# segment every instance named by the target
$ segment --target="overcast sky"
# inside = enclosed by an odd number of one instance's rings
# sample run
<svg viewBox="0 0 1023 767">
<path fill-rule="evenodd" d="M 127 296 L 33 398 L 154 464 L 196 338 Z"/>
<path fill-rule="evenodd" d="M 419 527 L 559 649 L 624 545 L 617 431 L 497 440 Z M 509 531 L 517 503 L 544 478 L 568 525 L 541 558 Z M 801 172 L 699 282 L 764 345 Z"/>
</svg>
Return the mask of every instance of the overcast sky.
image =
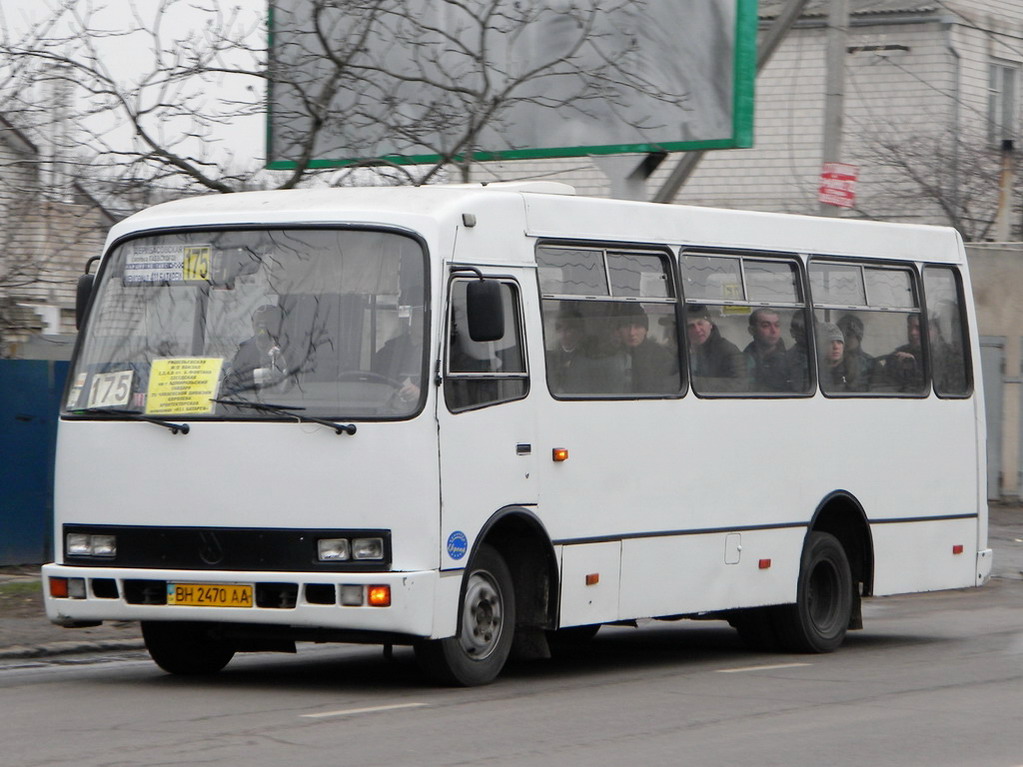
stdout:
<svg viewBox="0 0 1023 767">
<path fill-rule="evenodd" d="M 172 13 L 167 13 L 160 22 L 167 36 L 181 35 L 202 22 L 206 15 L 194 10 L 193 6 L 199 4 L 206 7 L 217 6 L 225 10 L 237 8 L 257 19 L 265 18 L 267 0 L 182 0 L 174 4 Z M 264 155 L 265 119 L 255 118 L 236 125 L 223 127 L 221 135 L 224 145 L 229 146 L 242 163 L 247 159 L 262 163 Z M 16 36 L 52 13 L 56 0 L 0 0 L 0 26 L 6 29 L 9 35 Z M 132 20 L 132 8 L 137 9 L 144 19 L 151 19 L 157 6 L 156 0 L 77 0 L 82 10 L 89 6 L 104 11 L 97 18 L 107 27 L 114 29 L 119 25 Z M 144 62 L 148 59 L 148 50 L 140 42 L 134 47 L 122 38 L 109 50 L 108 65 L 114 75 L 127 81 L 148 69 Z M 237 99 L 246 97 L 244 86 L 229 83 L 224 85 L 222 95 L 215 92 L 211 95 Z"/>
</svg>

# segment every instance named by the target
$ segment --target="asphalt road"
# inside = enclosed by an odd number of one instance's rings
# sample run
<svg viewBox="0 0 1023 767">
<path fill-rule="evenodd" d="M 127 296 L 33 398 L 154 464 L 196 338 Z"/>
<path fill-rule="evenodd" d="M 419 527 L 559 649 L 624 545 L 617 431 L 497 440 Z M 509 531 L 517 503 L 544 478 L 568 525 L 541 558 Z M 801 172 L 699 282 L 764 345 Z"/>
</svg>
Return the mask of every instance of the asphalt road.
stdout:
<svg viewBox="0 0 1023 767">
<path fill-rule="evenodd" d="M 1023 682 L 1023 580 L 997 579 L 983 589 L 871 600 L 865 608 L 866 631 L 852 633 L 839 653 L 821 656 L 755 654 L 741 648 L 734 633 L 722 623 L 650 623 L 637 629 L 607 628 L 572 658 L 512 666 L 493 686 L 466 690 L 432 688 L 422 680 L 409 653 L 400 650 L 388 661 L 376 647 L 312 647 L 295 656 L 259 655 L 239 657 L 219 676 L 203 681 L 167 676 L 137 654 L 10 662 L 0 670 L 2 762 L 11 765 L 282 765 L 621 765 L 625 764 L 888 765 L 956 765 L 1010 767 L 1023 764 L 1023 741 L 1018 733 Z"/>
</svg>

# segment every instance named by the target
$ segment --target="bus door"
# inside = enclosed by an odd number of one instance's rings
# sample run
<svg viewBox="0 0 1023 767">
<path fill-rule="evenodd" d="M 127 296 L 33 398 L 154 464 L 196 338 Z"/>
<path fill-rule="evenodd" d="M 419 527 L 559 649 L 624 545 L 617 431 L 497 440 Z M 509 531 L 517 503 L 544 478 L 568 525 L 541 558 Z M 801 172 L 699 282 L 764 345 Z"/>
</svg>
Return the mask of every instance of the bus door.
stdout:
<svg viewBox="0 0 1023 767">
<path fill-rule="evenodd" d="M 443 387 L 438 401 L 441 489 L 441 569 L 464 568 L 481 526 L 495 511 L 511 505 L 532 506 L 536 503 L 534 420 L 528 401 L 529 381 L 522 325 L 522 294 L 515 279 L 501 277 L 491 283 L 499 292 L 504 326 L 496 340 L 473 340 L 467 318 L 468 284 L 480 278 L 457 275 L 450 282 L 442 363 Z"/>
</svg>

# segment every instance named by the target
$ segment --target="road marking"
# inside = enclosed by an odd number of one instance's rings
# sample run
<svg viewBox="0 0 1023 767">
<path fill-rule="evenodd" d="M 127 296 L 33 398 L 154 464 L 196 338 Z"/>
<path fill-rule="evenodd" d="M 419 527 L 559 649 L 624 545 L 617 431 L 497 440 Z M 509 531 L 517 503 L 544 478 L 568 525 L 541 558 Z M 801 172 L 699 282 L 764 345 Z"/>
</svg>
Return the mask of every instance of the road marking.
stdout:
<svg viewBox="0 0 1023 767">
<path fill-rule="evenodd" d="M 718 669 L 717 673 L 738 673 L 756 671 L 774 670 L 807 666 L 812 665 L 808 663 L 797 663 L 791 663 L 753 666 L 725 669 Z"/>
<path fill-rule="evenodd" d="M 382 706 L 358 708 L 311 714 L 299 715 L 303 718 L 311 718 L 315 719 L 350 716 L 396 710 L 421 707 L 429 705 L 425 703 L 405 703 Z"/>
</svg>

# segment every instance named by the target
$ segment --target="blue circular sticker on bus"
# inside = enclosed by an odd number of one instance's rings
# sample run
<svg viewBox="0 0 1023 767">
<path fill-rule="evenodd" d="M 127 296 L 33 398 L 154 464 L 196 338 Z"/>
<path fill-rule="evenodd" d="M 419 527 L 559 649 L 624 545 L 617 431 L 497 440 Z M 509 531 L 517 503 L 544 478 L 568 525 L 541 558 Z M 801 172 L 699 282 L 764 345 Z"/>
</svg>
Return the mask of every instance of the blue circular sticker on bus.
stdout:
<svg viewBox="0 0 1023 767">
<path fill-rule="evenodd" d="M 460 531 L 455 531 L 449 537 L 447 543 L 447 552 L 452 559 L 458 560 L 465 556 L 467 552 L 467 539 L 464 533 Z"/>
</svg>

